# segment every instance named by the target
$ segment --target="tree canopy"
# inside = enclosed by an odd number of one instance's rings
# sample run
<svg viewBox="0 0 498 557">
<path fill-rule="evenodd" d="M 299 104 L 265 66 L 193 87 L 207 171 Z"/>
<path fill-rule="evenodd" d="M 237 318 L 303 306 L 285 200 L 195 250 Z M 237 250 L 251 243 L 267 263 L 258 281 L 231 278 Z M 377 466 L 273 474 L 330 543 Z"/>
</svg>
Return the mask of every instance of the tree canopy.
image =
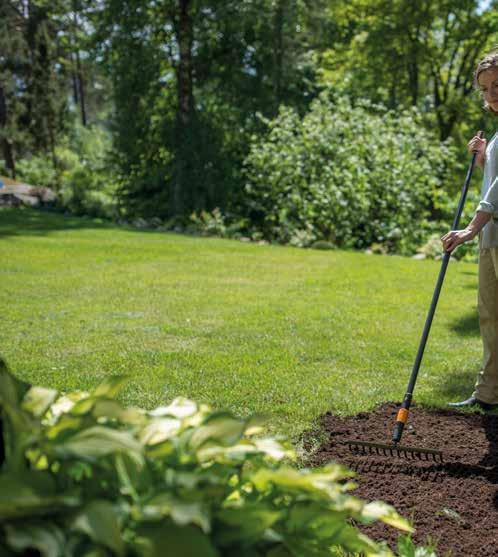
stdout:
<svg viewBox="0 0 498 557">
<path fill-rule="evenodd" d="M 479 99 L 473 95 L 473 73 L 477 60 L 498 41 L 498 2 L 473 0 L 423 0 L 416 2 L 393 0 L 103 0 L 94 3 L 87 0 L 5 0 L 0 7 L 0 139 L 4 170 L 14 176 L 19 159 L 44 156 L 61 175 L 57 147 L 74 125 L 103 128 L 113 140 L 108 159 L 119 185 L 117 195 L 122 212 L 142 216 L 185 217 L 198 210 L 238 211 L 244 202 L 244 162 L 255 139 L 265 132 L 261 117 L 274 119 L 283 105 L 303 117 L 321 92 L 347 97 L 352 104 L 368 100 L 398 112 L 414 106 L 421 114 L 420 125 L 433 133 L 435 142 L 451 139 L 461 146 L 476 127 L 486 125 Z"/>
</svg>

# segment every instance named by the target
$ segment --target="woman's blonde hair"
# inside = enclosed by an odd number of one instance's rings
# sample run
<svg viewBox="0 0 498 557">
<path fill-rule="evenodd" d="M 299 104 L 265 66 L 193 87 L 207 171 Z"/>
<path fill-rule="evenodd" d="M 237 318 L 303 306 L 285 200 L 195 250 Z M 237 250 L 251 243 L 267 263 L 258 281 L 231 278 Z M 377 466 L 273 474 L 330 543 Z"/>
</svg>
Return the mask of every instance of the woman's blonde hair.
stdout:
<svg viewBox="0 0 498 557">
<path fill-rule="evenodd" d="M 479 62 L 476 68 L 474 75 L 474 87 L 478 89 L 479 85 L 478 79 L 481 73 L 487 70 L 494 68 L 498 68 L 498 44 L 481 60 Z M 484 108 L 496 114 L 498 114 L 490 107 L 486 101 L 484 101 Z"/>
</svg>

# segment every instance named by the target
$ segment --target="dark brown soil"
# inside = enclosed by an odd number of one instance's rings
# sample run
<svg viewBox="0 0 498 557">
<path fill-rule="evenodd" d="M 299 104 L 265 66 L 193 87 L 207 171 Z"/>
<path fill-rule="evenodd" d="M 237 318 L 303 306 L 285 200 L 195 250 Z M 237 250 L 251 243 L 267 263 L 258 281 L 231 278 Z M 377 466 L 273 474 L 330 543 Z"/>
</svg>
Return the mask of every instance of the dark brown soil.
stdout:
<svg viewBox="0 0 498 557">
<path fill-rule="evenodd" d="M 443 450 L 444 462 L 424 461 L 389 456 L 353 454 L 342 442 L 349 438 L 384 443 L 390 442 L 398 404 L 387 403 L 370 413 L 361 413 L 353 417 L 341 418 L 328 413 L 320 421 L 329 438 L 312 458 L 311 465 L 320 465 L 333 461 L 339 462 L 356 471 L 358 487 L 354 494 L 366 500 L 380 499 L 391 504 L 404 516 L 413 520 L 416 531 L 413 537 L 417 544 L 424 544 L 429 536 L 437 545 L 437 554 L 455 557 L 498 557 L 498 416 L 479 413 L 421 409 L 413 405 L 401 444 Z M 376 524 L 362 529 L 373 539 L 386 539 L 394 550 L 398 532 L 390 527 Z"/>
</svg>

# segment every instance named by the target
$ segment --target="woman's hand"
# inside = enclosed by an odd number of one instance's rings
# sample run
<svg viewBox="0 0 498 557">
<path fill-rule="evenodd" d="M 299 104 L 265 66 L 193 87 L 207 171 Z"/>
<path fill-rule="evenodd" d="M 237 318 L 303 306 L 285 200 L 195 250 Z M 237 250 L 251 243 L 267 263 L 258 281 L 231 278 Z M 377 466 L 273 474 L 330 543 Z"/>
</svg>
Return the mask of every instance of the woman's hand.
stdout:
<svg viewBox="0 0 498 557">
<path fill-rule="evenodd" d="M 442 242 L 444 251 L 450 253 L 459 245 L 473 239 L 475 235 L 472 230 L 467 229 L 455 230 L 449 232 L 440 238 Z"/>
<path fill-rule="evenodd" d="M 476 135 L 469 141 L 467 146 L 470 153 L 477 153 L 476 161 L 478 165 L 482 168 L 485 162 L 485 155 L 487 143 L 486 139 L 480 137 Z"/>
</svg>

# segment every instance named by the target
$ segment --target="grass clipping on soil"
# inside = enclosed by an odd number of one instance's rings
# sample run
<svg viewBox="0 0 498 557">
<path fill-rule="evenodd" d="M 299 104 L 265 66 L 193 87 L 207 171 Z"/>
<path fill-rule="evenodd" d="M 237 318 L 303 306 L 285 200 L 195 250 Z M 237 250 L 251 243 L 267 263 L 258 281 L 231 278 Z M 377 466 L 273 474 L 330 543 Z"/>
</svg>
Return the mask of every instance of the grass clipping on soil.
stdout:
<svg viewBox="0 0 498 557">
<path fill-rule="evenodd" d="M 342 442 L 351 438 L 389 444 L 398 406 L 393 403 L 386 403 L 370 413 L 360 413 L 355 416 L 343 418 L 327 413 L 321 419 L 327 440 L 312 457 L 312 465 L 321 465 L 333 461 L 346 465 L 357 472 L 358 495 L 367 499 L 380 499 L 395 506 L 402 515 L 412 518 L 416 529 L 414 543 L 426 543 L 428 539 L 436 543 L 438 554 L 459 557 L 477 556 L 481 557 L 496 556 L 498 541 L 498 415 L 440 410 L 428 410 L 414 406 L 402 440 L 403 445 L 441 449 L 444 454 L 444 463 L 399 458 L 395 456 L 353 454 Z M 379 524 L 361 528 L 366 533 L 374 538 L 388 540 L 393 548 L 396 540 L 388 528 Z"/>
</svg>

